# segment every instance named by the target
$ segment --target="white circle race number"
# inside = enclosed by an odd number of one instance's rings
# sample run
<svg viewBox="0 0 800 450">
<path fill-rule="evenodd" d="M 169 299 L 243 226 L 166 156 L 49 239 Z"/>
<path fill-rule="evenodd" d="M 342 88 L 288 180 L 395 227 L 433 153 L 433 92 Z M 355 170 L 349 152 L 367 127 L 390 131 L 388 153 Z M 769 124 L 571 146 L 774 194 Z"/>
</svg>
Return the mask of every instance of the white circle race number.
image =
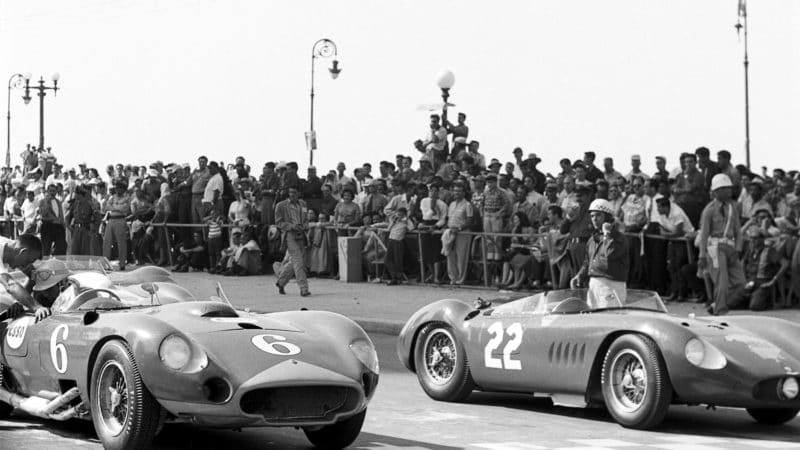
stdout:
<svg viewBox="0 0 800 450">
<path fill-rule="evenodd" d="M 9 324 L 6 334 L 6 343 L 10 349 L 17 349 L 21 347 L 24 341 L 27 329 L 30 324 L 34 322 L 32 316 L 25 316 L 14 321 Z"/>
<path fill-rule="evenodd" d="M 68 364 L 68 360 L 66 348 L 64 344 L 57 341 L 62 340 L 67 340 L 69 331 L 67 324 L 61 324 L 54 329 L 50 339 L 50 353 L 52 362 L 56 371 L 63 374 L 67 371 Z M 59 339 L 59 333 L 61 334 Z"/>
<path fill-rule="evenodd" d="M 276 355 L 285 356 L 298 355 L 301 351 L 300 347 L 287 341 L 284 336 L 271 334 L 260 334 L 252 337 L 251 341 L 256 347 L 265 352 Z"/>
</svg>

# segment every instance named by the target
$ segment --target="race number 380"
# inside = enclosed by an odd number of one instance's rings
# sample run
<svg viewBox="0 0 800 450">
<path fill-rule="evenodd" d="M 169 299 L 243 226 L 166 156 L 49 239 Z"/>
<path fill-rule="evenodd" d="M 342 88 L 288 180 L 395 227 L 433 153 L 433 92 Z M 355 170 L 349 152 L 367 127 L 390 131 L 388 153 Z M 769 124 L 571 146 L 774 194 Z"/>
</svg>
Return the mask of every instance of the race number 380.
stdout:
<svg viewBox="0 0 800 450">
<path fill-rule="evenodd" d="M 517 350 L 522 342 L 523 334 L 523 329 L 520 323 L 513 323 L 504 330 L 501 322 L 494 322 L 487 330 L 492 337 L 487 343 L 484 353 L 485 362 L 485 366 L 489 368 L 512 370 L 522 370 L 521 361 L 511 358 L 511 354 Z M 494 351 L 498 349 L 503 341 L 506 333 L 511 338 L 504 347 L 502 352 L 503 356 L 502 359 L 493 356 Z"/>
<path fill-rule="evenodd" d="M 251 341 L 256 347 L 265 352 L 276 355 L 283 356 L 290 356 L 299 354 L 301 351 L 300 347 L 292 343 L 286 341 L 285 336 L 270 334 L 260 334 L 252 337 Z"/>
</svg>

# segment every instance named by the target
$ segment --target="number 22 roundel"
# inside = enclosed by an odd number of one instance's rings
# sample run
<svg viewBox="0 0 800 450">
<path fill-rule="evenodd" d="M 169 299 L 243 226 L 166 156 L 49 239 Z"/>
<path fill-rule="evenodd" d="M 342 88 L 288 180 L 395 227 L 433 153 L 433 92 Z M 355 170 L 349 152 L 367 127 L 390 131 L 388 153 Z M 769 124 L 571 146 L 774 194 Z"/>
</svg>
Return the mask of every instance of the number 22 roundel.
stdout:
<svg viewBox="0 0 800 450">
<path fill-rule="evenodd" d="M 523 336 L 523 328 L 521 324 L 516 322 L 504 329 L 502 322 L 496 322 L 487 328 L 487 332 L 492 336 L 487 343 L 484 352 L 484 363 L 487 368 L 503 369 L 508 370 L 522 370 L 522 364 L 520 360 L 512 358 L 512 354 L 518 349 L 522 342 Z M 509 338 L 502 350 L 502 358 L 493 355 L 503 342 L 507 334 Z"/>
</svg>

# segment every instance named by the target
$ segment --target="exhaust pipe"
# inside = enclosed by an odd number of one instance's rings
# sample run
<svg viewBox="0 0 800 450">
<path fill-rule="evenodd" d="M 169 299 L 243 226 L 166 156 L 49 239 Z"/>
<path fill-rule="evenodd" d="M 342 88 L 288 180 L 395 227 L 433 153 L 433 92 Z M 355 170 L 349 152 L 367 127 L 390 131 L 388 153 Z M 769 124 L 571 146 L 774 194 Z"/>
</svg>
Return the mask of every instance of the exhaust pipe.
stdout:
<svg viewBox="0 0 800 450">
<path fill-rule="evenodd" d="M 42 418 L 63 421 L 74 417 L 81 412 L 82 403 L 55 414 L 55 411 L 67 405 L 80 395 L 77 387 L 73 387 L 66 392 L 50 400 L 37 396 L 26 397 L 9 391 L 4 388 L 0 387 L 0 400 L 31 415 Z"/>
</svg>

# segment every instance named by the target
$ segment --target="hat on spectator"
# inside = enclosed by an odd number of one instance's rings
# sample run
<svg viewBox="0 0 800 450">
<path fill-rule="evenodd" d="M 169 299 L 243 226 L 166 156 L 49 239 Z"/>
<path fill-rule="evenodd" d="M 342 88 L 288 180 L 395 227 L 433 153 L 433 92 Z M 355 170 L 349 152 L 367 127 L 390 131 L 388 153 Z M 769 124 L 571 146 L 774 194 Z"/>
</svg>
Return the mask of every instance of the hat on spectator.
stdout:
<svg viewBox="0 0 800 450">
<path fill-rule="evenodd" d="M 600 212 L 608 214 L 613 216 L 614 212 L 613 208 L 611 204 L 608 200 L 602 199 L 596 199 L 591 202 L 589 209 L 590 212 Z"/>
<path fill-rule="evenodd" d="M 666 163 L 666 158 L 663 156 L 657 156 L 655 157 L 656 161 L 661 161 Z"/>
<path fill-rule="evenodd" d="M 88 164 L 84 162 L 80 162 L 82 163 L 79 163 L 79 167 L 86 167 L 87 165 Z"/>
<path fill-rule="evenodd" d="M 486 181 L 497 181 L 498 178 L 496 174 L 492 173 L 489 173 L 485 178 Z"/>
<path fill-rule="evenodd" d="M 285 169 L 287 168 L 287 163 L 284 161 L 280 161 L 276 166 L 277 171 L 278 170 Z"/>
<path fill-rule="evenodd" d="M 512 152 L 514 154 L 522 154 L 523 152 L 521 148 L 522 147 L 515 147 Z"/>
<path fill-rule="evenodd" d="M 269 161 L 264 164 L 264 167 L 269 168 L 270 168 L 274 169 L 276 165 L 275 162 Z"/>
<path fill-rule="evenodd" d="M 492 167 L 496 165 L 498 166 L 502 166 L 502 165 L 498 159 L 494 158 L 493 158 L 488 166 L 488 167 Z"/>
<path fill-rule="evenodd" d="M 751 186 L 755 185 L 760 187 L 763 188 L 764 181 L 761 177 L 755 176 L 749 181 L 748 186 Z"/>
<path fill-rule="evenodd" d="M 596 158 L 596 156 L 595 152 L 591 151 L 586 151 L 588 152 L 584 152 L 584 156 L 590 158 L 593 162 Z"/>
<path fill-rule="evenodd" d="M 150 177 L 158 177 L 159 175 L 158 169 L 152 168 L 148 170 L 147 175 Z"/>
<path fill-rule="evenodd" d="M 558 190 L 558 186 L 557 182 L 553 181 L 548 181 L 545 186 L 545 190 Z"/>
<path fill-rule="evenodd" d="M 467 143 L 467 138 L 463 136 L 459 136 L 454 139 L 454 143 L 458 144 L 462 144 L 466 145 Z"/>
<path fill-rule="evenodd" d="M 425 162 L 430 163 L 430 158 L 426 155 L 422 155 L 419 160 L 420 163 Z"/>
<path fill-rule="evenodd" d="M 635 154 L 631 156 L 631 160 L 634 161 L 641 161 L 641 156 L 639 154 Z"/>
<path fill-rule="evenodd" d="M 711 187 L 711 191 L 715 191 L 719 189 L 729 187 L 734 187 L 728 175 L 724 174 L 717 174 L 712 178 Z"/>
<path fill-rule="evenodd" d="M 538 157 L 536 153 L 529 153 L 527 157 L 527 160 L 532 160 L 536 162 L 541 162 L 542 160 Z"/>
</svg>

